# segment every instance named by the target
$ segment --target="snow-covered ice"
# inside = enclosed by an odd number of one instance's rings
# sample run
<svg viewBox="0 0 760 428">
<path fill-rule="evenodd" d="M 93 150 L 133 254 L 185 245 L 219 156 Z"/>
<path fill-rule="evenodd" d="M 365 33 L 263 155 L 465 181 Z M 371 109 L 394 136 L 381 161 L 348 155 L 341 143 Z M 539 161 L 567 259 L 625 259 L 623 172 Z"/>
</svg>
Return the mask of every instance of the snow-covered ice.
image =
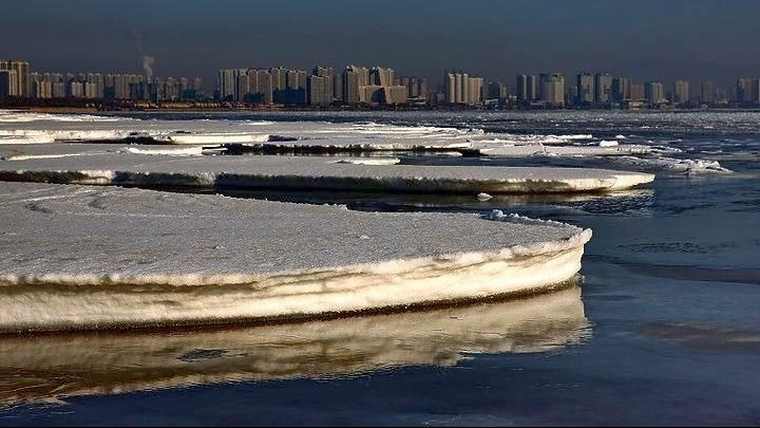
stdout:
<svg viewBox="0 0 760 428">
<path fill-rule="evenodd" d="M 590 239 L 591 231 L 564 224 L 507 216 L 495 217 L 491 220 L 465 214 L 380 213 L 354 212 L 339 206 L 304 205 L 230 198 L 214 195 L 190 195 L 134 189 L 23 183 L 0 183 L 0 246 L 5 250 L 0 265 L 0 331 L 47 330 L 229 322 L 233 320 L 308 316 L 476 298 L 513 293 L 531 293 L 568 280 L 578 272 L 584 245 Z"/>
<path fill-rule="evenodd" d="M 372 165 L 349 163 L 336 163 L 329 158 L 318 157 L 264 156 L 149 157 L 140 155 L 106 153 L 82 157 L 70 157 L 58 159 L 35 159 L 24 161 L 0 162 L 0 178 L 13 181 L 35 181 L 80 184 L 117 184 L 130 185 L 289 189 L 304 189 L 433 193 L 533 193 L 611 191 L 625 189 L 653 181 L 654 174 L 582 168 L 450 166 L 390 165 Z"/>
<path fill-rule="evenodd" d="M 585 156 L 613 156 L 636 155 L 648 154 L 652 152 L 652 148 L 648 146 L 638 145 L 602 144 L 595 146 L 553 146 L 533 144 L 529 145 L 523 145 L 496 147 L 476 147 L 482 154 L 492 156 L 517 157 L 523 157 L 539 155 L 552 156 L 584 157 Z"/>
<path fill-rule="evenodd" d="M 122 149 L 123 151 L 134 154 L 157 155 L 186 156 L 199 156 L 203 154 L 203 147 L 199 146 L 179 147 L 180 148 L 170 147 L 162 147 L 158 148 L 150 147 L 144 147 L 130 146 Z"/>
</svg>

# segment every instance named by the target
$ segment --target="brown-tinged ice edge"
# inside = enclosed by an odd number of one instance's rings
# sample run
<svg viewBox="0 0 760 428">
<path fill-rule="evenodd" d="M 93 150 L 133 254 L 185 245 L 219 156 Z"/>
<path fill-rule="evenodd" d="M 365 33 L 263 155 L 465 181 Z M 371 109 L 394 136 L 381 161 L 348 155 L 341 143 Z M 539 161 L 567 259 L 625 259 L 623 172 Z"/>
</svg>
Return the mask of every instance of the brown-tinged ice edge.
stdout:
<svg viewBox="0 0 760 428">
<path fill-rule="evenodd" d="M 30 183 L 0 183 L 0 246 L 5 250 L 0 265 L 0 332 L 76 330 L 229 323 L 243 321 L 305 318 L 488 298 L 493 296 L 530 294 L 566 283 L 579 272 L 584 245 L 591 238 L 591 231 L 568 225 L 494 213 L 486 217 L 465 214 L 391 213 L 354 212 L 340 206 L 308 205 L 231 198 L 217 195 L 180 194 L 138 189 Z"/>
<path fill-rule="evenodd" d="M 221 383 L 309 378 L 328 379 L 337 376 L 355 376 L 378 370 L 408 366 L 454 366 L 478 353 L 534 353 L 551 351 L 582 342 L 591 334 L 589 322 L 586 317 L 579 287 L 572 287 L 523 299 L 444 307 L 426 311 L 408 311 L 371 316 L 228 328 L 196 329 L 189 331 L 164 330 L 85 333 L 66 333 L 5 336 L 0 342 L 0 408 L 28 403 L 57 403 L 75 396 L 113 394 Z"/>
</svg>

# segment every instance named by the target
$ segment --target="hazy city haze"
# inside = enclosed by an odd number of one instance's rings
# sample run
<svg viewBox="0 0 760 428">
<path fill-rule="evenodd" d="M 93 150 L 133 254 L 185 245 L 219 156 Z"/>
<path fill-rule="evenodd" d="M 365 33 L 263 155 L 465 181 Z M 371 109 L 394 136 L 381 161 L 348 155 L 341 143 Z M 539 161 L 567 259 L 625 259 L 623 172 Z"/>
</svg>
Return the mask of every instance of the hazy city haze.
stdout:
<svg viewBox="0 0 760 428">
<path fill-rule="evenodd" d="M 286 64 L 303 67 L 324 63 L 339 66 L 349 63 L 389 65 L 402 74 L 426 75 L 438 83 L 443 68 L 464 68 L 491 79 L 512 82 L 516 73 L 551 71 L 574 73 L 581 70 L 602 71 L 623 74 L 640 80 L 711 79 L 729 86 L 740 74 L 756 74 L 760 68 L 759 26 L 760 2 L 752 0 L 712 1 L 694 0 L 600 1 L 560 1 L 538 0 L 502 1 L 420 1 L 378 2 L 350 0 L 312 1 L 92 1 L 4 1 L 0 21 L 0 57 L 20 57 L 29 60 L 35 70 L 89 71 L 142 70 L 142 56 L 153 56 L 155 75 L 198 75 L 211 83 L 218 68 Z"/>
</svg>

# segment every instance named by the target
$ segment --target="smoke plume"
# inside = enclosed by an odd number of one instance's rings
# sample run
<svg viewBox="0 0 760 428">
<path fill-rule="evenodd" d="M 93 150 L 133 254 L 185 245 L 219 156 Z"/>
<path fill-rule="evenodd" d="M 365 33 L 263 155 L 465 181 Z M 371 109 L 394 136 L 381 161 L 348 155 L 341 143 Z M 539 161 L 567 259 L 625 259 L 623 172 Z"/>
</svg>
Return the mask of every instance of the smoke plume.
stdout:
<svg viewBox="0 0 760 428">
<path fill-rule="evenodd" d="M 144 70 L 147 82 L 152 80 L 153 72 L 152 65 L 153 65 L 155 61 L 154 57 L 150 56 L 143 56 L 142 61 L 143 70 Z"/>
</svg>

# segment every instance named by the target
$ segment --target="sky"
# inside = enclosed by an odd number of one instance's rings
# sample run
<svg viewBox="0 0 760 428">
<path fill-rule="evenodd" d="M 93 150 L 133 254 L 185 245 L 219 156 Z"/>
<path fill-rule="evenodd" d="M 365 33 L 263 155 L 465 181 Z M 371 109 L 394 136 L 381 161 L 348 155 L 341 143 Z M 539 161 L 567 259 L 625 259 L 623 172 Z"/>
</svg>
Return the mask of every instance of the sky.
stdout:
<svg viewBox="0 0 760 428">
<path fill-rule="evenodd" d="M 398 74 L 426 76 L 437 82 L 447 67 L 512 84 L 516 73 L 562 72 L 571 76 L 580 71 L 603 71 L 629 76 L 637 80 L 713 80 L 722 85 L 732 85 L 738 75 L 760 76 L 760 0 L 383 0 L 34 0 L 2 0 L 0 18 L 0 58 L 23 58 L 30 61 L 33 71 L 66 71 L 139 72 L 143 55 L 154 56 L 156 76 L 200 76 L 212 84 L 218 68 L 287 65 L 309 68 L 318 63 L 341 67 L 347 64 L 392 66 Z"/>
</svg>

